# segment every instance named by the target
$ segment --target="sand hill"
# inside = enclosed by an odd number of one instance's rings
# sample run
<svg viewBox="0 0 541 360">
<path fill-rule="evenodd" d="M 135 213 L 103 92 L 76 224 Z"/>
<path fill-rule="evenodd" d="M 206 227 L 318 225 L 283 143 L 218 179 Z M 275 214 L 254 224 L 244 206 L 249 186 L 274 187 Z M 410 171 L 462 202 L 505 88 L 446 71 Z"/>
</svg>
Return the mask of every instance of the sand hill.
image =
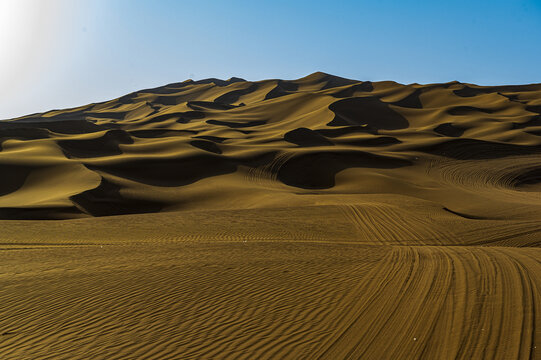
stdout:
<svg viewBox="0 0 541 360">
<path fill-rule="evenodd" d="M 0 236 L 2 260 L 0 276 L 0 359 L 284 359 L 533 359 L 541 357 L 541 84 L 487 87 L 456 82 L 428 85 L 354 81 L 319 72 L 297 80 L 270 80 L 251 82 L 239 78 L 187 81 L 135 92 L 111 101 L 0 121 Z"/>
</svg>

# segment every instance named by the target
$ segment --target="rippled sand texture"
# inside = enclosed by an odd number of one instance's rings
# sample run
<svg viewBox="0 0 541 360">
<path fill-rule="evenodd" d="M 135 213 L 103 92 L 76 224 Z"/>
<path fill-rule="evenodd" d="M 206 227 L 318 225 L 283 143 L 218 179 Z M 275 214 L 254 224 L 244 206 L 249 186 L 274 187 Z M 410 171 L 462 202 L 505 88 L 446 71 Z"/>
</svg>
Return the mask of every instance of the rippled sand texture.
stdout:
<svg viewBox="0 0 541 360">
<path fill-rule="evenodd" d="M 0 121 L 0 359 L 541 359 L 541 85 L 483 87 L 455 82 L 427 85 L 353 81 L 317 72 L 299 80 L 268 80 L 250 83 L 241 79 L 190 81 L 139 91 L 108 102 Z"/>
</svg>

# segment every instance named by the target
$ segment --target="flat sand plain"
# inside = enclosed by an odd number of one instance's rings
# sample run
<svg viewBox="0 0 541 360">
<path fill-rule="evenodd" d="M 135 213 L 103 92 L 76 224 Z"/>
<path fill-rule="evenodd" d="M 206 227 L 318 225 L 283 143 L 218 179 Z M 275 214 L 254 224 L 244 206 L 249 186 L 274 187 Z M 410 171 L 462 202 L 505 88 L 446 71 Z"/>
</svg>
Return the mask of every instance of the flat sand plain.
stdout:
<svg viewBox="0 0 541 360">
<path fill-rule="evenodd" d="M 355 81 L 319 72 L 297 80 L 245 81 L 241 79 L 189 81 L 143 90 L 106 102 L 0 121 L 0 359 L 541 359 L 541 84 L 486 87 L 456 82 L 426 85 Z"/>
</svg>

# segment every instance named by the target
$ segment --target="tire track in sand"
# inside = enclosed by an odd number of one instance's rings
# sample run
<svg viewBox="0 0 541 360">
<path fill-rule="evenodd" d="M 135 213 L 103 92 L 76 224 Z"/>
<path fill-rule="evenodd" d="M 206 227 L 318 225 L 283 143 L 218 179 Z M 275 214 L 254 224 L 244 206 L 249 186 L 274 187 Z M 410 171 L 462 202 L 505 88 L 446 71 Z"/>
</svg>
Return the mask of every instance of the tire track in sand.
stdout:
<svg viewBox="0 0 541 360">
<path fill-rule="evenodd" d="M 344 205 L 340 207 L 346 218 L 356 227 L 358 238 L 372 244 L 389 245 L 428 245 L 451 244 L 457 242 L 447 229 L 443 229 L 434 222 L 430 222 L 412 214 L 406 214 L 393 206 L 379 203 L 368 203 L 360 205 Z"/>
<path fill-rule="evenodd" d="M 319 359 L 482 359 L 533 359 L 539 356 L 540 332 L 541 281 L 536 275 L 541 271 L 541 267 L 530 252 L 541 255 L 541 250 L 535 249 L 461 247 L 394 247 L 392 251 L 371 274 L 371 280 L 362 287 L 356 302 L 352 304 L 349 313 L 337 332 L 318 351 Z"/>
</svg>

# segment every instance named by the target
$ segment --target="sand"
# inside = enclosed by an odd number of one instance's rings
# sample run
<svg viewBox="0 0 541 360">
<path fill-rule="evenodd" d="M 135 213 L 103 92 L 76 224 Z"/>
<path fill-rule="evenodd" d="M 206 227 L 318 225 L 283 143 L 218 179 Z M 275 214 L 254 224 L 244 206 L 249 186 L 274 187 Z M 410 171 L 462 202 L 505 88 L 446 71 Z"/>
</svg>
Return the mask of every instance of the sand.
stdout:
<svg viewBox="0 0 541 360">
<path fill-rule="evenodd" d="M 319 72 L 297 80 L 245 81 L 241 79 L 187 81 L 135 92 L 111 101 L 0 121 L 0 359 L 541 359 L 541 84 L 487 87 L 456 82 L 426 85 L 355 81 Z"/>
</svg>

